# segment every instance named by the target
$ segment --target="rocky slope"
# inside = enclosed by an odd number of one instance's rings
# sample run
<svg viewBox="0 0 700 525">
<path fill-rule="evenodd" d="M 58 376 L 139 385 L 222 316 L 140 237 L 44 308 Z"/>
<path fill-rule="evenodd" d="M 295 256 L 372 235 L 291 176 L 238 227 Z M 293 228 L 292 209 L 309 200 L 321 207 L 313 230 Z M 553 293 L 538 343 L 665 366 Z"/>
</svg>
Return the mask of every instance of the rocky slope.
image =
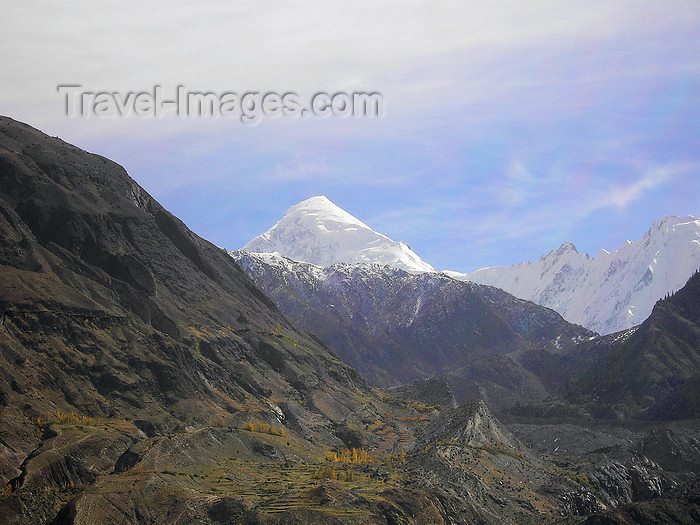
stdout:
<svg viewBox="0 0 700 525">
<path fill-rule="evenodd" d="M 156 522 L 182 504 L 205 509 L 212 497 L 206 483 L 200 491 L 182 486 L 176 499 L 163 492 L 161 476 L 181 455 L 181 447 L 196 446 L 186 469 L 191 475 L 202 470 L 197 458 L 221 457 L 211 451 L 221 446 L 263 460 L 270 449 L 255 438 L 240 439 L 240 431 L 249 419 L 286 428 L 295 435 L 271 448 L 275 455 L 343 443 L 335 434 L 337 423 L 364 406 L 367 413 L 379 412 L 378 399 L 355 371 L 342 364 L 323 344 L 288 321 L 223 250 L 196 236 L 137 185 L 120 166 L 7 118 L 0 119 L 0 373 L 0 477 L 7 491 L 0 503 L 0 523 L 45 523 L 59 514 L 61 502 L 71 501 L 57 523 L 94 521 L 97 510 L 115 506 L 125 512 L 117 521 L 133 523 L 138 504 L 136 492 L 105 488 L 94 495 L 83 490 L 90 485 L 118 486 L 125 480 L 103 476 L 138 464 L 144 453 L 128 453 L 129 448 L 145 442 L 158 466 L 142 467 L 137 481 L 148 486 L 146 500 L 164 498 L 171 502 L 151 511 Z M 186 436 L 163 442 L 163 435 Z M 202 430 L 202 440 L 187 434 Z"/>
<path fill-rule="evenodd" d="M 543 380 L 549 394 L 548 399 L 522 404 L 517 402 L 506 411 L 522 417 L 573 420 L 596 420 L 612 422 L 691 420 L 698 418 L 698 386 L 700 382 L 700 327 L 700 280 L 697 272 L 681 290 L 656 304 L 650 317 L 639 326 L 617 333 L 580 341 L 575 347 L 564 353 L 545 348 L 529 351 L 519 359 L 527 370 Z"/>
<path fill-rule="evenodd" d="M 453 277 L 502 288 L 516 296 L 556 310 L 566 319 L 604 335 L 626 329 L 641 323 L 649 316 L 656 301 L 681 288 L 690 275 L 700 267 L 700 219 L 691 216 L 681 217 L 671 215 L 656 221 L 642 237 L 634 242 L 628 241 L 618 250 L 611 252 L 603 250 L 594 258 L 578 252 L 573 244 L 568 242 L 532 263 L 522 263 L 514 266 L 485 268 L 466 274 L 446 272 Z"/>
<path fill-rule="evenodd" d="M 619 415 L 644 413 L 646 417 L 668 419 L 693 419 L 699 417 L 697 387 L 700 382 L 700 273 L 695 273 L 681 290 L 666 299 L 657 302 L 649 318 L 637 328 L 609 337 L 577 351 L 574 356 L 583 354 L 594 355 L 594 360 L 588 368 L 576 370 L 567 387 L 569 397 L 579 403 L 589 402 L 613 411 Z"/>
<path fill-rule="evenodd" d="M 696 438 L 698 430 L 697 422 L 680 422 L 650 429 L 648 425 L 627 426 L 556 424 L 531 421 L 527 424 L 511 424 L 507 427 L 523 442 L 534 447 L 537 452 L 547 455 L 566 477 L 582 481 L 583 485 L 596 498 L 572 497 L 572 504 L 579 509 L 587 508 L 588 518 L 583 520 L 565 519 L 561 523 L 692 523 L 700 516 L 697 497 L 697 466 L 682 465 L 670 458 L 696 457 L 700 443 Z"/>
<path fill-rule="evenodd" d="M 402 383 L 463 367 L 469 367 L 479 358 L 548 346 L 564 349 L 593 334 L 583 328 L 567 323 L 556 312 L 516 298 L 498 289 L 455 280 L 439 273 L 429 272 L 414 274 L 379 264 L 336 264 L 324 267 L 296 261 L 275 254 L 231 253 L 234 258 L 286 315 L 299 325 L 316 334 L 337 352 L 339 356 L 371 381 L 380 385 Z"/>
<path fill-rule="evenodd" d="M 690 275 L 700 267 L 700 219 L 691 216 L 683 217 L 669 215 L 655 222 L 644 236 L 635 242 L 628 241 L 618 250 L 611 252 L 602 249 L 596 258 L 578 252 L 570 241 L 533 262 L 523 263 L 509 267 L 491 267 L 464 274 L 451 271 L 443 272 L 456 279 L 494 286 L 521 298 L 555 310 L 570 322 L 604 335 L 626 329 L 639 324 L 647 318 L 657 300 L 679 289 Z M 276 253 L 294 260 L 325 266 L 337 263 L 374 263 L 387 265 L 414 273 L 435 271 L 433 267 L 423 261 L 403 243 L 398 243 L 375 231 L 324 197 L 310 198 L 290 208 L 284 217 L 269 230 L 243 246 L 242 251 L 258 253 Z"/>
</svg>

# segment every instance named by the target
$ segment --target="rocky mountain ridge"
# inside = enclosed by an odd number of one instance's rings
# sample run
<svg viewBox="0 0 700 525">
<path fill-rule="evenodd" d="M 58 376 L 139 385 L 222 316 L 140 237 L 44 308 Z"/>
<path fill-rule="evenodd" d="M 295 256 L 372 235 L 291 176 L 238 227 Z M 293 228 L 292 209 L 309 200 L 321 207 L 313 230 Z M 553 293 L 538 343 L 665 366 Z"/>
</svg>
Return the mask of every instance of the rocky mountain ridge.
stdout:
<svg viewBox="0 0 700 525">
<path fill-rule="evenodd" d="M 341 362 L 320 341 L 292 325 L 223 250 L 195 235 L 130 179 L 122 167 L 5 117 L 0 119 L 0 363 L 0 478 L 7 491 L 0 501 L 0 523 L 44 523 L 55 518 L 61 501 L 72 500 L 70 513 L 87 516 L 98 506 L 133 508 L 119 520 L 135 520 L 136 494 L 120 490 L 85 494 L 80 487 L 110 481 L 103 477 L 116 469 L 130 469 L 134 462 L 124 456 L 132 445 L 199 430 L 215 427 L 231 440 L 248 420 L 293 429 L 300 436 L 287 441 L 292 448 L 310 439 L 341 445 L 333 425 L 366 404 L 368 412 L 380 410 L 360 399 L 374 396 L 362 377 Z M 141 475 L 146 497 L 164 497 L 157 475 Z M 236 449 L 254 458 L 254 438 Z M 172 463 L 174 451 L 165 448 L 160 458 Z M 205 458 L 213 444 L 197 444 Z"/>
<path fill-rule="evenodd" d="M 578 252 L 573 243 L 567 242 L 534 262 L 526 262 L 508 267 L 489 267 L 466 273 L 445 270 L 444 273 L 456 279 L 500 288 L 518 297 L 555 310 L 570 322 L 604 335 L 626 329 L 639 324 L 647 318 L 657 300 L 680 289 L 690 275 L 700 267 L 700 221 L 697 217 L 668 215 L 656 221 L 639 240 L 626 242 L 620 249 L 610 252 L 602 249 L 596 258 Z M 414 273 L 435 272 L 434 268 L 423 261 L 403 243 L 397 243 L 377 232 L 324 197 L 310 198 L 290 208 L 284 217 L 269 230 L 246 244 L 241 251 L 260 253 L 276 253 L 294 260 L 325 267 L 340 262 L 351 264 L 382 264 Z"/>
<path fill-rule="evenodd" d="M 439 273 L 429 272 L 413 274 L 381 264 L 336 264 L 324 267 L 292 260 L 276 254 L 256 254 L 242 252 L 230 252 L 241 266 L 290 319 L 317 335 L 334 349 L 342 359 L 377 385 L 404 383 L 466 366 L 477 358 L 548 346 L 571 347 L 580 339 L 594 337 L 593 333 L 564 321 L 556 312 L 516 298 L 496 288 L 458 281 Z"/>
</svg>

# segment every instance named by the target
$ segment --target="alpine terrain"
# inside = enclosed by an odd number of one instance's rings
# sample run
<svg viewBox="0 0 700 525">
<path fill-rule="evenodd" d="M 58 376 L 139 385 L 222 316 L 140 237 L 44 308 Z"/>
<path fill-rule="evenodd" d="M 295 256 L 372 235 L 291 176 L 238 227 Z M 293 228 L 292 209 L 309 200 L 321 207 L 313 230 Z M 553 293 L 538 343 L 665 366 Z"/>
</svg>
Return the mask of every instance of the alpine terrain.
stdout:
<svg viewBox="0 0 700 525">
<path fill-rule="evenodd" d="M 700 219 L 691 216 L 681 217 L 670 215 L 656 221 L 639 240 L 626 242 L 620 249 L 610 252 L 603 250 L 594 258 L 578 252 L 573 244 L 568 242 L 532 263 L 522 263 L 514 266 L 485 268 L 466 274 L 447 272 L 455 278 L 499 287 L 519 297 L 556 310 L 567 320 L 602 334 L 608 334 L 638 325 L 648 317 L 656 301 L 681 288 L 689 277 L 700 267 Z"/>
<path fill-rule="evenodd" d="M 555 310 L 568 321 L 604 335 L 638 325 L 648 317 L 656 301 L 681 288 L 690 275 L 700 267 L 700 218 L 669 215 L 655 222 L 644 236 L 636 241 L 628 241 L 618 250 L 611 252 L 602 249 L 596 258 L 578 252 L 572 243 L 568 242 L 532 263 L 523 263 L 508 267 L 492 267 L 464 273 L 447 270 L 441 272 L 455 279 L 493 286 L 504 290 L 518 297 Z M 321 195 L 306 200 L 290 208 L 284 217 L 269 230 L 246 244 L 240 251 L 256 253 L 276 253 L 293 260 L 324 266 L 340 262 L 349 264 L 370 263 L 386 265 L 413 273 L 435 272 L 434 268 L 423 261 L 402 242 L 395 242 L 372 229 Z"/>
<path fill-rule="evenodd" d="M 224 250 L 197 236 L 131 179 L 122 167 L 4 116 L 0 121 L 0 525 L 166 524 L 333 525 L 588 523 L 692 523 L 700 520 L 700 446 L 697 405 L 700 292 L 697 275 L 672 297 L 658 303 L 649 319 L 638 328 L 603 338 L 563 320 L 558 313 L 495 288 L 461 281 L 434 272 L 407 248 L 349 219 L 323 199 L 313 199 L 278 224 L 280 233 L 255 242 L 273 242 L 275 251 L 300 249 L 324 267 L 275 255 L 233 254 L 279 303 L 279 308 Z M 372 385 L 336 355 L 359 365 L 377 384 L 406 383 L 387 390 Z M 359 253 L 393 264 L 354 264 Z"/>
<path fill-rule="evenodd" d="M 376 385 L 389 386 L 460 369 L 479 376 L 482 390 L 492 382 L 507 383 L 511 380 L 519 394 L 489 396 L 495 407 L 544 395 L 545 390 L 537 379 L 522 368 L 515 356 L 531 350 L 549 347 L 561 351 L 595 335 L 584 328 L 568 323 L 554 311 L 520 299 L 493 287 L 458 281 L 440 273 L 430 272 L 415 274 L 380 264 L 336 264 L 324 267 L 291 260 L 280 255 L 230 252 L 241 266 L 293 321 L 317 335 L 337 352 L 343 361 L 354 367 Z M 505 366 L 514 368 L 516 377 L 502 373 Z"/>
</svg>

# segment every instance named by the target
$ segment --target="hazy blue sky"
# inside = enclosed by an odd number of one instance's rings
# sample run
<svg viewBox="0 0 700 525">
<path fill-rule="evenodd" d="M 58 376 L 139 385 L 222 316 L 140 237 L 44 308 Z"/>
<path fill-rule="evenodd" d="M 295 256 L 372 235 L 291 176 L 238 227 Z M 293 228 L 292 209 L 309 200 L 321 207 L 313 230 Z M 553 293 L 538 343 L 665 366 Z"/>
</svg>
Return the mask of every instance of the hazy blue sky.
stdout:
<svg viewBox="0 0 700 525">
<path fill-rule="evenodd" d="M 488 1 L 478 2 L 286 2 L 283 7 L 271 2 L 120 2 L 108 10 L 102 2 L 2 2 L 0 112 L 119 162 L 156 198 L 200 235 L 232 250 L 273 225 L 293 203 L 321 193 L 381 233 L 405 242 L 436 268 L 469 271 L 484 266 L 533 260 L 569 239 L 586 253 L 617 249 L 625 239 L 638 239 L 663 214 L 700 215 L 700 4 L 696 1 Z M 87 89 L 127 92 L 162 85 L 166 92 L 180 83 L 195 91 L 297 91 L 302 99 L 317 91 L 379 91 L 385 99 L 384 119 L 277 119 L 249 127 L 229 118 L 66 118 L 56 85 L 80 83 Z"/>
</svg>

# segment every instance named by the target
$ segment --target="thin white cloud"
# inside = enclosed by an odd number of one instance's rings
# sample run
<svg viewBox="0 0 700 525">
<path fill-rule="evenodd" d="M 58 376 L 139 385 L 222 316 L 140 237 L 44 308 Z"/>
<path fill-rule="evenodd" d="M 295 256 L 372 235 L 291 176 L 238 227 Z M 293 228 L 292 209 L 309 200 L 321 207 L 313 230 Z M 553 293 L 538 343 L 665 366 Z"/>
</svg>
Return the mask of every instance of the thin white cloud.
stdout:
<svg viewBox="0 0 700 525">
<path fill-rule="evenodd" d="M 546 235 L 553 238 L 560 237 L 560 233 L 569 230 L 595 212 L 607 208 L 623 208 L 640 199 L 648 192 L 676 181 L 680 177 L 694 174 L 696 179 L 700 171 L 700 163 L 681 163 L 650 168 L 625 185 L 617 184 L 611 179 L 599 179 L 597 186 L 585 191 L 578 190 L 570 192 L 565 188 L 565 181 L 558 185 L 553 184 L 551 179 L 542 178 L 533 187 L 538 188 L 536 193 L 530 191 L 529 175 L 524 179 L 525 186 L 517 186 L 512 190 L 524 198 L 529 195 L 530 201 L 521 201 L 522 206 L 501 206 L 483 214 L 481 218 L 473 224 L 463 233 L 475 244 L 489 244 L 538 235 Z M 511 184 L 520 177 L 507 177 L 507 181 L 497 181 L 487 190 L 491 192 L 504 191 L 506 185 Z"/>
<path fill-rule="evenodd" d="M 621 210 L 698 169 L 695 163 L 646 168 L 656 162 L 647 144 L 666 149 L 676 138 L 659 137 L 672 127 L 654 127 L 652 120 L 664 117 L 658 101 L 683 97 L 674 114 L 673 126 L 687 125 L 699 71 L 700 8 L 695 0 L 617 0 L 613 2 L 538 0 L 342 2 L 313 1 L 271 2 L 217 1 L 202 3 L 166 0 L 120 2 L 117 9 L 107 11 L 101 3 L 84 0 L 65 2 L 27 0 L 4 7 L 0 24 L 3 73 L 0 77 L 0 111 L 83 146 L 144 143 L 143 149 L 115 160 L 152 168 L 168 147 L 149 147 L 165 136 L 192 139 L 190 149 L 172 152 L 174 160 L 223 158 L 226 165 L 207 167 L 207 172 L 185 170 L 152 180 L 149 187 L 164 191 L 199 185 L 203 178 L 223 186 L 236 176 L 236 187 L 248 196 L 265 184 L 322 182 L 336 189 L 374 189 L 426 193 L 414 198 L 408 212 L 391 203 L 384 217 L 377 216 L 377 228 L 409 241 L 437 227 L 477 247 L 535 234 L 553 236 L 600 209 Z M 80 83 L 88 89 L 129 91 L 161 84 L 166 90 L 183 83 L 190 89 L 221 91 L 298 91 L 302 96 L 321 90 L 379 89 L 385 97 L 385 118 L 377 121 L 326 119 L 264 121 L 251 127 L 221 119 L 65 119 L 56 84 Z M 463 173 L 456 157 L 481 154 L 480 145 L 497 149 L 482 174 Z M 610 165 L 624 164 L 625 182 L 612 179 Z M 571 168 L 579 162 L 592 166 L 589 180 Z M 398 152 L 418 161 L 416 166 L 395 160 Z M 698 160 L 693 141 L 686 160 Z M 553 142 L 561 148 L 539 152 Z M 591 119 L 596 125 L 578 133 Z M 470 193 L 456 191 L 471 183 Z M 510 136 L 510 128 L 527 130 Z"/>
<path fill-rule="evenodd" d="M 650 170 L 639 179 L 631 184 L 616 187 L 607 193 L 607 198 L 604 199 L 599 207 L 612 206 L 619 208 L 624 208 L 632 202 L 639 199 L 645 191 L 651 190 L 666 183 L 670 182 L 673 178 L 693 172 L 700 172 L 700 164 L 694 163 L 682 163 L 684 164 L 666 166 Z M 594 206 L 591 212 L 598 208 Z"/>
</svg>

